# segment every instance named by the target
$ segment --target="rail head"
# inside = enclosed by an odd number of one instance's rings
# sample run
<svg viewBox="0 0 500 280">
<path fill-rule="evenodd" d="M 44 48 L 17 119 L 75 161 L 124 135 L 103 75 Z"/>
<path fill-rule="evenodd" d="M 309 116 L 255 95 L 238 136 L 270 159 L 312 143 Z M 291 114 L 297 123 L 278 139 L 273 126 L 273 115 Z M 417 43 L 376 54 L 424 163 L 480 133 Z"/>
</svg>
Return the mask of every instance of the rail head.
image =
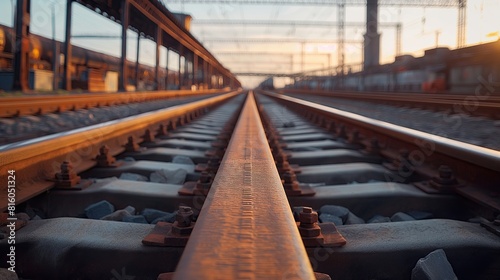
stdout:
<svg viewBox="0 0 500 280">
<path fill-rule="evenodd" d="M 174 279 L 314 279 L 314 274 L 292 214 L 261 123 L 253 93 L 249 93 L 244 107 L 212 186 L 175 273 Z"/>
<path fill-rule="evenodd" d="M 12 97 L 0 97 L 0 117 L 17 117 L 27 115 L 32 115 L 56 112 L 61 112 L 85 108 L 90 108 L 98 106 L 105 106 L 153 101 L 157 100 L 201 95 L 205 95 L 230 92 L 230 90 L 220 89 L 210 89 L 206 90 L 198 90 L 194 91 L 190 90 L 149 91 L 118 93 L 88 93 L 60 95 L 39 95 Z"/>
</svg>

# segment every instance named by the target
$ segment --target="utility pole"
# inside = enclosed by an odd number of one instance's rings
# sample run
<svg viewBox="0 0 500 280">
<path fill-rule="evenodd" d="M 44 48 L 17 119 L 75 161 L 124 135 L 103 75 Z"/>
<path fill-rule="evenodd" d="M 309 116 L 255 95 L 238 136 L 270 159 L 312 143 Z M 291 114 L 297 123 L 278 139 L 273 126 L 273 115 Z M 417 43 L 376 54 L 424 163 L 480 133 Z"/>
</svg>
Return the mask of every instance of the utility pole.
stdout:
<svg viewBox="0 0 500 280">
<path fill-rule="evenodd" d="M 16 30 L 16 14 L 17 16 L 16 10 L 16 6 L 15 1 L 17 0 L 11 0 L 12 13 L 13 17 L 13 22 L 12 24 L 13 30 Z M 11 52 L 13 55 L 16 51 L 16 40 L 11 40 Z"/>
<path fill-rule="evenodd" d="M 305 42 L 302 42 L 301 45 L 301 72 L 304 72 L 304 63 L 305 47 Z"/>
<path fill-rule="evenodd" d="M 14 54 L 14 61 L 13 65 L 14 75 L 12 90 L 19 90 L 25 92 L 29 90 L 29 74 L 30 68 L 29 53 L 30 43 L 29 39 L 30 33 L 30 0 L 17 0 L 16 9 L 15 37 L 16 47 Z"/>
<path fill-rule="evenodd" d="M 435 32 L 435 48 L 437 48 L 439 44 L 439 38 L 441 31 L 437 30 Z"/>
<path fill-rule="evenodd" d="M 338 5 L 338 36 L 338 46 L 337 50 L 338 54 L 338 59 L 337 63 L 338 68 L 337 71 L 339 75 L 340 73 L 341 79 L 341 84 L 342 82 L 342 77 L 344 73 L 344 58 L 345 28 L 345 4 L 344 0 L 342 0 Z"/>
<path fill-rule="evenodd" d="M 56 40 L 56 29 L 55 12 L 55 8 L 56 2 L 52 2 L 52 38 L 53 56 L 52 60 L 53 80 L 53 90 L 56 91 L 59 87 L 59 47 Z"/>
<path fill-rule="evenodd" d="M 398 23 L 396 26 L 396 56 L 397 56 L 401 55 L 401 33 L 402 29 L 401 27 L 401 23 Z"/>
</svg>

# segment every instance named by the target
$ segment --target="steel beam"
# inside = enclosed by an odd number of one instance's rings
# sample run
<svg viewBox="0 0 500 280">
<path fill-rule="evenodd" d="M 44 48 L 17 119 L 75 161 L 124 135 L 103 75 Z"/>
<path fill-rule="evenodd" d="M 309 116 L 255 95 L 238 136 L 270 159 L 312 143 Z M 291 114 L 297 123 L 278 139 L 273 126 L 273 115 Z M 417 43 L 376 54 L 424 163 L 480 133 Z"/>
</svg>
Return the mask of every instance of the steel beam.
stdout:
<svg viewBox="0 0 500 280">
<path fill-rule="evenodd" d="M 66 19 L 65 24 L 66 28 L 65 33 L 64 56 L 64 72 L 63 85 L 63 89 L 68 90 L 68 91 L 72 89 L 71 78 L 71 66 L 72 54 L 71 37 L 72 15 L 72 6 L 73 0 L 67 0 L 66 13 Z"/>
<path fill-rule="evenodd" d="M 135 81 L 136 91 L 140 90 L 139 89 L 139 70 L 140 72 L 139 66 L 140 48 L 140 40 L 141 36 L 139 32 L 137 34 L 136 54 L 135 73 Z"/>
<path fill-rule="evenodd" d="M 160 82 L 160 50 L 162 43 L 162 30 L 157 24 L 156 29 L 157 29 L 155 41 L 156 41 L 156 45 L 155 62 L 155 76 L 156 88 L 157 90 L 161 90 L 164 88 L 163 87 Z"/>
<path fill-rule="evenodd" d="M 199 83 L 198 66 L 198 57 L 197 55 L 193 53 L 193 70 L 192 68 L 193 75 L 192 84 L 196 86 L 197 90 L 199 88 L 198 83 Z"/>
<path fill-rule="evenodd" d="M 230 72 L 222 66 L 218 60 L 199 42 L 189 33 L 188 33 L 175 22 L 170 19 L 167 14 L 163 12 L 149 0 L 129 0 L 131 5 L 141 13 L 143 14 L 155 24 L 159 25 L 167 34 L 177 41 L 186 49 L 195 53 L 207 61 L 227 76 L 233 76 Z"/>
<path fill-rule="evenodd" d="M 206 88 L 208 89 L 209 87 L 209 81 L 208 76 L 209 78 L 208 71 L 208 65 L 207 61 L 203 60 L 203 80 Z"/>
<path fill-rule="evenodd" d="M 188 50 L 185 54 L 184 59 L 184 65 L 183 82 L 184 86 L 188 86 L 189 82 L 189 53 Z"/>
<path fill-rule="evenodd" d="M 128 80 L 127 82 L 128 77 L 127 73 L 128 71 L 126 55 L 127 57 L 127 32 L 129 25 L 129 19 L 130 7 L 129 0 L 121 0 L 121 24 L 122 30 L 121 28 L 122 33 L 121 48 L 120 67 L 119 84 L 119 91 L 127 91 Z M 139 33 L 137 37 L 140 37 Z M 137 79 L 136 83 L 139 81 Z M 136 74 L 137 76 L 137 71 Z"/>
<path fill-rule="evenodd" d="M 166 49 L 166 68 L 165 66 L 166 71 L 165 84 L 165 89 L 169 90 L 168 89 L 169 78 L 168 80 L 169 73 L 169 58 L 170 50 L 167 46 Z"/>
<path fill-rule="evenodd" d="M 59 44 L 56 39 L 56 26 L 55 9 L 55 2 L 51 4 L 52 6 L 52 19 L 51 23 L 52 27 L 52 50 L 53 54 L 52 61 L 53 81 L 52 86 L 53 84 L 53 90 L 55 91 L 59 89 L 59 64 L 60 48 Z"/>
<path fill-rule="evenodd" d="M 180 90 L 182 87 L 183 81 L 182 81 L 183 79 L 181 71 L 182 67 L 181 66 L 182 51 L 182 47 L 179 51 L 178 62 L 178 85 Z"/>
</svg>

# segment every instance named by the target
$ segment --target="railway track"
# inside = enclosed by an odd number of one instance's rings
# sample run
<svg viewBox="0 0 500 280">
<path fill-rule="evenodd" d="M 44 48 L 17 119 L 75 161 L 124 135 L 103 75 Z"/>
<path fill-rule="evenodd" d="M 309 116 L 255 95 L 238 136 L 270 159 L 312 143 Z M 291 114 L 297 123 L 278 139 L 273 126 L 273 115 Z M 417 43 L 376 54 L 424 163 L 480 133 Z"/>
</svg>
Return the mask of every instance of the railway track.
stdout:
<svg viewBox="0 0 500 280">
<path fill-rule="evenodd" d="M 455 274 L 460 279 L 498 279 L 500 275 L 499 193 L 500 153 L 384 123 L 287 96 L 262 92 L 243 94 L 233 92 L 204 100 L 60 135 L 21 144 L 2 151 L 1 177 L 15 169 L 17 212 L 25 211 L 32 219 L 26 222 L 20 221 L 15 236 L 16 271 L 24 279 L 256 279 L 361 279 L 409 279 L 427 269 L 441 275 Z M 0 243 L 3 251 L 10 250 L 6 237 Z M 3 195 L 0 206 L 7 209 L 7 197 Z M 0 258 L 4 267 L 9 258 L 3 254 Z"/>
<path fill-rule="evenodd" d="M 500 119 L 500 97 L 497 95 L 493 95 L 494 88 L 487 83 L 480 83 L 476 91 L 469 94 L 430 93 L 386 92 L 369 92 L 341 91 L 337 92 L 314 90 L 289 89 L 279 90 L 281 93 L 304 94 L 309 94 L 322 96 L 364 101 L 405 107 L 409 106 L 419 108 L 448 112 L 451 114 L 461 114 L 485 117 L 493 119 Z"/>
<path fill-rule="evenodd" d="M 88 109 L 97 107 L 108 106 L 151 101 L 179 97 L 226 92 L 225 90 L 216 89 L 218 90 L 200 90 L 196 91 L 186 90 L 164 91 L 148 91 L 137 93 L 133 92 L 129 93 L 109 93 L 89 94 L 85 93 L 79 94 L 57 95 L 40 95 L 30 96 L 4 97 L 0 98 L 0 117 L 16 117 L 30 115 L 38 115 L 50 113 L 58 113 L 68 111 L 72 111 L 80 109 Z"/>
</svg>

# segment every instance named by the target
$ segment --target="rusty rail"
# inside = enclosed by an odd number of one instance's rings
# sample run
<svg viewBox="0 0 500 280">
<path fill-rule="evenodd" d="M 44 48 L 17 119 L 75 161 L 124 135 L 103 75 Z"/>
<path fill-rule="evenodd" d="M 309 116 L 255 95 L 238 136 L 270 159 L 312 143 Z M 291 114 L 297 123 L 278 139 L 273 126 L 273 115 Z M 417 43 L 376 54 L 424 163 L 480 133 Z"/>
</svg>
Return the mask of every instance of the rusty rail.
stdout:
<svg viewBox="0 0 500 280">
<path fill-rule="evenodd" d="M 416 172 L 430 176 L 437 176 L 439 166 L 444 165 L 453 167 L 455 174 L 459 174 L 467 183 L 464 187 L 458 188 L 457 193 L 479 202 L 487 207 L 500 211 L 500 201 L 497 197 L 500 180 L 500 151 L 493 150 L 446 138 L 372 119 L 319 104 L 271 92 L 262 92 L 263 94 L 275 98 L 301 113 L 308 112 L 316 121 L 325 126 L 334 133 L 338 133 L 338 128 L 343 127 L 343 133 L 350 134 L 356 133 L 357 142 L 371 149 L 379 150 L 380 154 L 393 159 L 398 158 L 399 151 L 404 150 L 409 152 L 408 162 Z"/>
<path fill-rule="evenodd" d="M 245 105 L 209 194 L 175 273 L 174 279 L 314 279 L 313 272 L 291 211 L 269 147 L 257 109 L 253 94 L 249 93 Z"/>
<path fill-rule="evenodd" d="M 337 91 L 333 92 L 329 91 L 319 90 L 283 89 L 277 92 L 285 93 L 305 94 L 339 98 L 389 104 L 399 106 L 410 106 L 428 108 L 435 110 L 449 111 L 453 113 L 487 117 L 492 118 L 496 118 L 500 117 L 500 97 L 492 94 L 487 86 L 484 84 L 480 90 L 469 94 L 430 93 L 417 93 L 395 92 L 371 92 Z"/>
<path fill-rule="evenodd" d="M 142 142 L 142 137 L 147 129 L 154 132 L 158 129 L 160 124 L 167 125 L 169 121 L 176 121 L 180 118 L 192 113 L 220 103 L 240 93 L 241 92 L 231 92 L 226 94 L 187 104 L 175 106 L 162 110 L 146 113 L 121 120 L 112 121 L 92 126 L 30 140 L 7 145 L 0 147 L 0 176 L 6 176 L 8 170 L 16 170 L 16 202 L 20 203 L 54 187 L 54 182 L 49 181 L 59 169 L 62 162 L 67 161 L 72 162 L 76 173 L 82 172 L 96 165 L 95 157 L 98 155 L 100 146 L 107 145 L 110 149 L 110 154 L 115 155 L 123 151 L 128 137 L 133 137 L 137 143 Z M 1 186 L 0 209 L 5 210 L 7 206 L 6 191 L 6 186 Z"/>
<path fill-rule="evenodd" d="M 56 95 L 11 97 L 4 97 L 0 98 L 0 117 L 11 117 L 27 115 L 33 115 L 82 109 L 86 109 L 95 107 L 106 106 L 152 101 L 156 100 L 180 97 L 220 93 L 225 93 L 230 91 L 217 89 L 218 90 L 202 90 L 194 91 L 188 90 L 166 91 L 135 92 L 131 93 L 74 94 L 54 96 Z"/>
</svg>

